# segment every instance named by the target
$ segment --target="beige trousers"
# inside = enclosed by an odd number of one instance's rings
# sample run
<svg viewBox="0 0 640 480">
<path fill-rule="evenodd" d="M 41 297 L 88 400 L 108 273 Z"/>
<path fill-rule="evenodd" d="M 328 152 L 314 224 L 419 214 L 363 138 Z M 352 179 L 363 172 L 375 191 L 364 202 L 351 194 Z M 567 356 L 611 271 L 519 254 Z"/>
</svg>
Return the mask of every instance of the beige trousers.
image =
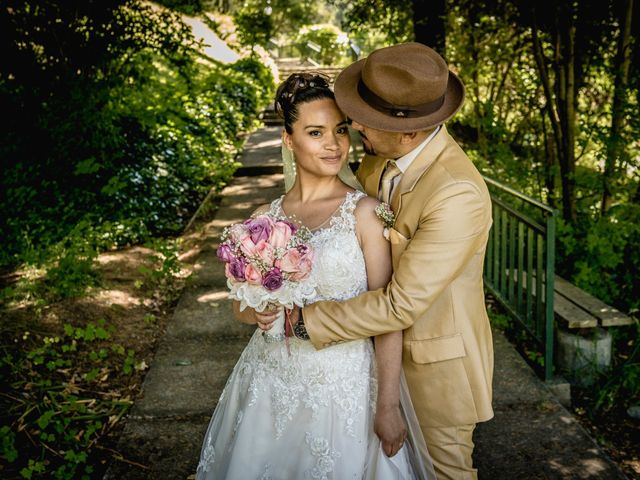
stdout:
<svg viewBox="0 0 640 480">
<path fill-rule="evenodd" d="M 437 428 L 433 427 L 422 427 L 422 431 L 427 444 L 428 452 L 432 460 L 438 480 L 477 480 L 477 470 L 472 467 L 472 454 L 474 446 L 472 436 L 476 424 L 458 426 Z"/>
</svg>

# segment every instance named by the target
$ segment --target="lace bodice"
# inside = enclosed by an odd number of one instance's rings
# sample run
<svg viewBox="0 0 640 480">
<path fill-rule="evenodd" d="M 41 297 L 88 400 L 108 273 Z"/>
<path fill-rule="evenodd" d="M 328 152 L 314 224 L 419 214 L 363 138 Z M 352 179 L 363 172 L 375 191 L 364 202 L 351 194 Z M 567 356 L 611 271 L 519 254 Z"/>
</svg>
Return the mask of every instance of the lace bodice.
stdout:
<svg viewBox="0 0 640 480">
<path fill-rule="evenodd" d="M 315 251 L 314 263 L 311 279 L 315 283 L 318 294 L 312 301 L 329 300 L 343 300 L 354 297 L 367 290 L 367 281 L 365 264 L 363 254 L 356 235 L 356 223 L 354 212 L 358 201 L 366 195 L 358 190 L 347 194 L 344 201 L 328 221 L 324 223 L 325 227 L 314 230 L 310 242 Z M 282 208 L 282 203 L 284 195 L 272 202 L 268 214 L 276 218 L 287 217 Z"/>
</svg>

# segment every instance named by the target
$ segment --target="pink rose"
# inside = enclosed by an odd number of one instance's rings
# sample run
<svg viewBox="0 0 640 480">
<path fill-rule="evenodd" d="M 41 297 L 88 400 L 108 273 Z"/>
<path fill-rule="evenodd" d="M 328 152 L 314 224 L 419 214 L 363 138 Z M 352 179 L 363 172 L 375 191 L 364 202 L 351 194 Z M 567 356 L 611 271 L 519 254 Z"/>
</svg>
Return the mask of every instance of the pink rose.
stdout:
<svg viewBox="0 0 640 480">
<path fill-rule="evenodd" d="M 271 245 L 275 248 L 285 248 L 287 245 L 293 233 L 293 230 L 288 222 L 278 221 L 274 226 L 271 233 L 270 241 Z"/>
<path fill-rule="evenodd" d="M 303 254 L 298 247 L 287 251 L 279 263 L 279 268 L 283 271 L 289 274 L 289 279 L 293 281 L 300 281 L 306 279 L 309 275 L 311 271 L 313 263 L 313 259 L 312 252 L 307 249 L 306 248 Z"/>
<path fill-rule="evenodd" d="M 274 258 L 274 248 L 268 243 L 264 240 L 260 240 L 255 246 L 255 254 L 269 267 L 273 266 Z"/>
<path fill-rule="evenodd" d="M 302 258 L 302 254 L 298 250 L 294 248 L 287 251 L 279 261 L 277 266 L 283 271 L 289 273 L 297 272 Z"/>
<path fill-rule="evenodd" d="M 247 233 L 246 235 L 240 238 L 239 243 L 240 250 L 248 257 L 255 256 L 257 252 L 255 243 L 252 241 L 251 236 Z"/>
<path fill-rule="evenodd" d="M 298 271 L 291 274 L 290 279 L 292 281 L 300 281 L 304 280 L 309 277 L 312 269 L 313 263 L 313 259 L 311 254 L 307 254 L 302 257 L 298 266 Z"/>
<path fill-rule="evenodd" d="M 262 285 L 262 276 L 258 270 L 251 264 L 248 264 L 245 269 L 245 278 L 248 283 L 256 285 Z"/>
</svg>

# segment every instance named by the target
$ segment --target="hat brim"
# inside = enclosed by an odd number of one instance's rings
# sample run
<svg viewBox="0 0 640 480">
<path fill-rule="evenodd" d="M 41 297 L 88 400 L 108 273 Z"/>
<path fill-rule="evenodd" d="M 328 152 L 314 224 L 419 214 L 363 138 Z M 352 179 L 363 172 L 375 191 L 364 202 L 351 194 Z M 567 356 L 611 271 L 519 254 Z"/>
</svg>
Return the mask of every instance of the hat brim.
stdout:
<svg viewBox="0 0 640 480">
<path fill-rule="evenodd" d="M 366 58 L 362 59 L 345 68 L 337 77 L 334 84 L 334 94 L 339 108 L 351 119 L 365 126 L 383 131 L 400 132 L 413 132 L 431 128 L 443 123 L 452 117 L 462 106 L 465 96 L 465 89 L 463 83 L 454 73 L 450 71 L 443 105 L 436 111 L 428 115 L 417 117 L 394 117 L 386 114 L 370 106 L 360 97 L 357 87 Z"/>
</svg>

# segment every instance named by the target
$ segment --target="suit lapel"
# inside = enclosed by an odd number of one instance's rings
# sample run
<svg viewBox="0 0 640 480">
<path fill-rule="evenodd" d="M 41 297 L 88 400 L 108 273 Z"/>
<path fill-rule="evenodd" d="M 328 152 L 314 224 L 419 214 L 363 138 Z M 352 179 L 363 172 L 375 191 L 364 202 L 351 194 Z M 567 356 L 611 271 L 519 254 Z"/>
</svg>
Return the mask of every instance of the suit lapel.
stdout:
<svg viewBox="0 0 640 480">
<path fill-rule="evenodd" d="M 402 176 L 399 184 L 394 191 L 391 201 L 392 210 L 398 215 L 402 207 L 403 197 L 412 191 L 419 180 L 430 168 L 444 149 L 450 137 L 446 129 L 445 125 L 442 125 L 440 130 L 436 135 L 418 155 L 410 165 L 406 172 Z"/>
<path fill-rule="evenodd" d="M 363 159 L 358 169 L 356 176 L 364 188 L 365 192 L 370 196 L 377 198 L 379 184 L 386 163 L 385 159 L 378 157 L 366 155 Z"/>
</svg>

